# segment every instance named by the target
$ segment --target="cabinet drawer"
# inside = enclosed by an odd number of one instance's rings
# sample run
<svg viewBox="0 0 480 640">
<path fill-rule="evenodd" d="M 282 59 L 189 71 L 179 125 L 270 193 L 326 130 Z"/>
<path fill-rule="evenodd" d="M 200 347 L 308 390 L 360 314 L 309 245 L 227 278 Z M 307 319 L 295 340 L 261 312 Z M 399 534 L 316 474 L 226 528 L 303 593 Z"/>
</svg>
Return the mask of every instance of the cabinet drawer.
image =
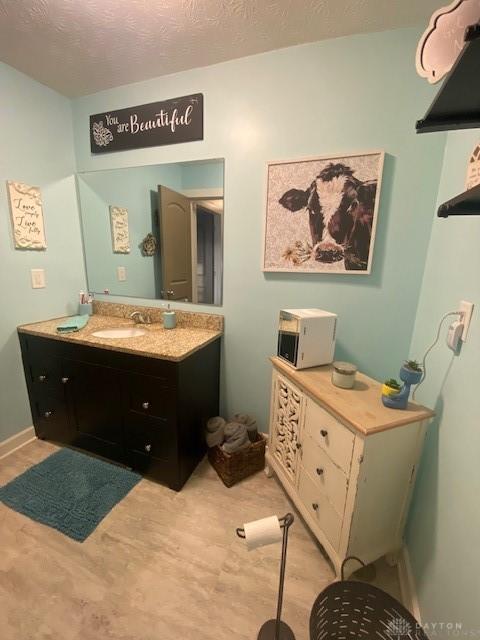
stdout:
<svg viewBox="0 0 480 640">
<path fill-rule="evenodd" d="M 349 475 L 353 446 L 355 437 L 353 433 L 317 404 L 309 398 L 307 400 L 305 426 L 305 431 L 323 450 L 327 452 L 331 459 L 338 465 Z"/>
<path fill-rule="evenodd" d="M 320 446 L 317 445 L 310 436 L 305 436 L 302 445 L 302 463 L 303 467 L 315 482 L 320 491 L 324 494 L 340 516 L 343 516 L 344 509 L 347 491 L 347 478 L 343 471 L 331 461 L 329 457 Z"/>
<path fill-rule="evenodd" d="M 126 432 L 126 445 L 128 450 L 134 451 L 143 455 L 161 460 L 168 460 L 172 458 L 175 451 L 176 443 L 175 429 L 166 421 L 145 416 L 130 413 L 127 417 Z"/>
<path fill-rule="evenodd" d="M 318 486 L 308 474 L 302 466 L 300 470 L 299 495 L 308 512 L 314 519 L 334 548 L 338 550 L 342 524 L 342 520 Z"/>
<path fill-rule="evenodd" d="M 167 420 L 173 419 L 175 412 L 175 391 L 166 387 L 164 379 L 138 374 L 130 374 L 124 381 L 124 395 L 127 399 L 127 410 L 137 412 L 144 415 Z"/>
</svg>

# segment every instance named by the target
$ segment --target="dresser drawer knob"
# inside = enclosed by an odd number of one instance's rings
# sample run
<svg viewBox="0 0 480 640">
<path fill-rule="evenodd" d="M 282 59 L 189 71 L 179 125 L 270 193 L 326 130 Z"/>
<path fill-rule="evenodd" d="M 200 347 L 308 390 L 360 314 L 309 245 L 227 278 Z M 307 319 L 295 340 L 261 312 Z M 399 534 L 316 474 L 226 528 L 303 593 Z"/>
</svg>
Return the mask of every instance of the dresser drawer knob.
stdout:
<svg viewBox="0 0 480 640">
<path fill-rule="evenodd" d="M 44 413 L 44 417 L 47 419 L 49 419 L 52 415 L 53 412 L 51 411 L 47 411 Z"/>
<path fill-rule="evenodd" d="M 38 380 L 43 383 L 44 382 L 47 380 L 47 376 L 45 375 L 39 375 Z"/>
<path fill-rule="evenodd" d="M 150 452 L 152 447 L 151 444 L 146 444 L 145 447 L 144 446 L 146 452 L 148 453 Z"/>
<path fill-rule="evenodd" d="M 62 385 L 63 384 L 67 384 L 69 381 L 69 377 L 65 377 L 67 376 L 61 378 Z"/>
<path fill-rule="evenodd" d="M 316 468 L 316 474 L 320 476 L 324 474 L 324 469 L 322 468 Z"/>
<path fill-rule="evenodd" d="M 296 446 L 297 450 L 299 450 L 303 447 L 302 446 L 300 442 L 296 442 Z"/>
<path fill-rule="evenodd" d="M 314 511 L 317 511 L 319 507 L 318 503 L 312 503 L 312 507 Z"/>
<path fill-rule="evenodd" d="M 328 431 L 324 429 L 321 429 L 320 432 L 321 436 L 325 438 L 328 436 Z"/>
<path fill-rule="evenodd" d="M 148 402 L 143 402 L 142 404 L 142 408 L 145 410 L 148 410 L 149 409 L 150 403 Z"/>
</svg>

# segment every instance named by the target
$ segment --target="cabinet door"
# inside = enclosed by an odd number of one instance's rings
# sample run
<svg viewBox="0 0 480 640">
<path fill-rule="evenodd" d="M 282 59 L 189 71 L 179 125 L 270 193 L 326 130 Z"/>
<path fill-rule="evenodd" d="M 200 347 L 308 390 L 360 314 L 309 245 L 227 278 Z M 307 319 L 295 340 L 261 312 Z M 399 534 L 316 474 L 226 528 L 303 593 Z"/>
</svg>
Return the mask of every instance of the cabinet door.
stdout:
<svg viewBox="0 0 480 640">
<path fill-rule="evenodd" d="M 299 451 L 301 447 L 301 428 L 305 399 L 304 395 L 293 385 L 280 375 L 274 373 L 272 400 L 270 430 L 270 443 L 271 453 L 282 467 L 286 475 L 292 483 L 296 484 L 297 469 L 299 462 Z"/>
<path fill-rule="evenodd" d="M 65 400 L 56 394 L 41 393 L 31 396 L 31 405 L 35 430 L 37 437 L 41 439 L 46 439 L 65 444 L 70 444 L 73 439 L 73 435 L 66 406 Z"/>
<path fill-rule="evenodd" d="M 68 378 L 67 391 L 68 402 L 72 417 L 79 446 L 85 446 L 85 443 L 92 439 L 101 441 L 123 448 L 123 425 L 121 391 L 119 376 L 117 371 L 108 367 L 84 362 L 66 361 L 64 366 Z M 115 455 L 116 460 L 119 455 Z"/>
</svg>

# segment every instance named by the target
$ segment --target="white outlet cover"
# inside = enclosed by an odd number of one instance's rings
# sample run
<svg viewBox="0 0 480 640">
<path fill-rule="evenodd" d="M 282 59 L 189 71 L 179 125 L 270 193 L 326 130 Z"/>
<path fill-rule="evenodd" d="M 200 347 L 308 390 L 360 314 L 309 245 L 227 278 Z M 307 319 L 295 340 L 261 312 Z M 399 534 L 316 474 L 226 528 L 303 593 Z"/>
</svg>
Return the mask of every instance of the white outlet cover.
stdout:
<svg viewBox="0 0 480 640">
<path fill-rule="evenodd" d="M 465 342 L 467 338 L 472 315 L 474 306 L 474 304 L 470 302 L 462 300 L 460 303 L 459 310 L 464 313 L 462 322 L 463 324 L 463 331 L 461 337 L 462 341 Z"/>
<path fill-rule="evenodd" d="M 121 281 L 126 281 L 127 277 L 126 272 L 126 268 L 122 266 L 118 266 L 120 267 L 117 267 L 117 277 L 118 281 L 123 282 Z"/>
<path fill-rule="evenodd" d="M 45 270 L 43 269 L 31 269 L 31 285 L 33 289 L 46 288 Z"/>
</svg>

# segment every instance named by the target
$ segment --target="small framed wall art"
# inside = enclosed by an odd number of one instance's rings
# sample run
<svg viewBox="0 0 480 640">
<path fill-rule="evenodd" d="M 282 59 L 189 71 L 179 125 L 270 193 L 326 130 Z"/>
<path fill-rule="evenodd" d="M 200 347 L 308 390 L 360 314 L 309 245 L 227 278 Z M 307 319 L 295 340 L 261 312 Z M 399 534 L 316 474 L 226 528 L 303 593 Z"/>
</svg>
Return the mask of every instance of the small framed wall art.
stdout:
<svg viewBox="0 0 480 640">
<path fill-rule="evenodd" d="M 333 273 L 369 274 L 371 270 L 384 158 L 383 150 L 362 153 L 328 156 L 289 161 L 269 162 L 267 169 L 267 187 L 263 258 L 263 270 L 269 272 Z"/>
<path fill-rule="evenodd" d="M 38 250 L 45 250 L 47 246 L 46 242 L 43 213 L 41 193 L 39 188 L 22 183 L 13 181 L 7 181 L 7 188 L 9 199 L 14 241 L 14 245 L 16 249 Z"/>
<path fill-rule="evenodd" d="M 126 254 L 130 253 L 129 225 L 128 224 L 128 212 L 126 208 L 110 205 L 109 209 L 110 211 L 110 216 L 113 253 L 119 253 Z"/>
</svg>

